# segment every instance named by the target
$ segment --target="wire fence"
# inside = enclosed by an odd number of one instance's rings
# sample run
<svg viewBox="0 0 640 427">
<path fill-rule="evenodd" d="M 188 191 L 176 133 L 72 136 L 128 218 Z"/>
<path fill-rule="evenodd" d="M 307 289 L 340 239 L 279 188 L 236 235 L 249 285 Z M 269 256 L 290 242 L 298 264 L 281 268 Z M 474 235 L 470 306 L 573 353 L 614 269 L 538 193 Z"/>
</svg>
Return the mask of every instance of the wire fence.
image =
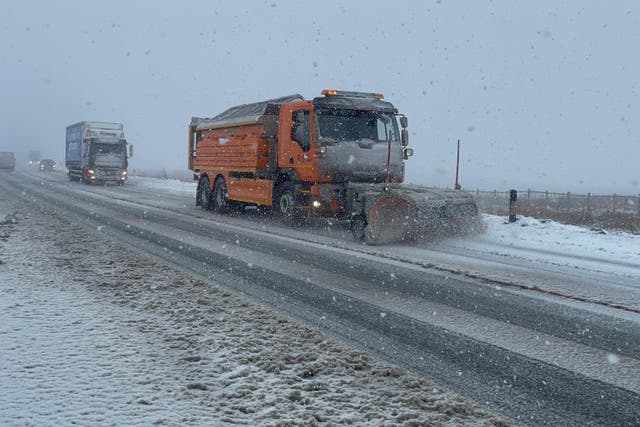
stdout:
<svg viewBox="0 0 640 427">
<path fill-rule="evenodd" d="M 528 189 L 523 191 L 519 190 L 518 195 L 517 206 L 520 211 L 534 212 L 538 214 L 558 215 L 563 214 L 579 214 L 596 217 L 605 215 L 616 214 L 635 215 L 640 216 L 640 195 L 621 195 L 617 194 L 603 195 L 565 193 L 558 193 L 546 191 L 536 191 Z M 486 191 L 476 190 L 471 192 L 475 197 L 481 211 L 501 215 L 509 211 L 509 191 Z"/>
</svg>

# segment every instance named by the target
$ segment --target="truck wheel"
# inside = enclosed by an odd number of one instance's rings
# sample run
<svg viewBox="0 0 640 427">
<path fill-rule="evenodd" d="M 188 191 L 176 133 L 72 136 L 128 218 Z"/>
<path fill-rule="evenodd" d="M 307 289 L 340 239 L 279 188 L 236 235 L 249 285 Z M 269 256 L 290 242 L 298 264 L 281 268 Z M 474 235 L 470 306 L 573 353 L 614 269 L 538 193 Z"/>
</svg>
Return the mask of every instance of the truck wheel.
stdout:
<svg viewBox="0 0 640 427">
<path fill-rule="evenodd" d="M 354 216 L 350 222 L 350 227 L 355 240 L 362 243 L 365 239 L 365 231 L 367 224 L 366 219 L 361 216 Z"/>
<path fill-rule="evenodd" d="M 291 220 L 295 219 L 296 213 L 294 195 L 294 187 L 292 183 L 284 182 L 277 186 L 274 201 L 274 210 L 280 215 L 286 219 Z"/>
<path fill-rule="evenodd" d="M 209 180 L 207 176 L 205 176 L 200 179 L 199 184 L 199 191 L 198 189 L 199 197 L 199 203 L 203 211 L 211 210 L 212 206 L 211 199 L 211 189 L 209 184 Z"/>
<path fill-rule="evenodd" d="M 213 208 L 216 212 L 221 213 L 225 213 L 229 207 L 229 203 L 227 189 L 225 181 L 223 177 L 219 177 L 214 181 L 213 198 Z"/>
</svg>

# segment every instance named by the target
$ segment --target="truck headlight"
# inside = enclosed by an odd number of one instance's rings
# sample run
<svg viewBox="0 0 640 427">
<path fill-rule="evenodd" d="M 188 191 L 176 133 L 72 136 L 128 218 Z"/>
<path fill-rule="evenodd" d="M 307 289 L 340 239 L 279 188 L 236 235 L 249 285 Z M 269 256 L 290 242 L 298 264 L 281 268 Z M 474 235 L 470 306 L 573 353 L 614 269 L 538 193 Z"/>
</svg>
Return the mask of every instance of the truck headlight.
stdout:
<svg viewBox="0 0 640 427">
<path fill-rule="evenodd" d="M 403 156 L 405 160 L 412 156 L 413 156 L 414 152 L 412 148 L 405 148 L 403 151 Z"/>
<path fill-rule="evenodd" d="M 319 200 L 315 200 L 312 202 L 312 206 L 315 208 L 320 208 L 321 206 L 321 202 Z"/>
</svg>

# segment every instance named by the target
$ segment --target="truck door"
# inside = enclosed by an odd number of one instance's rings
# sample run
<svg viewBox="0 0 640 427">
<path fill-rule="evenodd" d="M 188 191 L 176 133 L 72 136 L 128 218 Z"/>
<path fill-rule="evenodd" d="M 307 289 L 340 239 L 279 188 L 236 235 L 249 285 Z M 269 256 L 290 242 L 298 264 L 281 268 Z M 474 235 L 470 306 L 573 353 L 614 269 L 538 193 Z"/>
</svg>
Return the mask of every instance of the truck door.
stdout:
<svg viewBox="0 0 640 427">
<path fill-rule="evenodd" d="M 313 182 L 317 181 L 316 173 L 317 169 L 315 158 L 315 144 L 314 139 L 312 106 L 310 102 L 304 101 L 284 104 L 281 108 L 279 124 L 278 153 L 278 167 L 281 169 L 294 169 L 300 180 Z"/>
</svg>

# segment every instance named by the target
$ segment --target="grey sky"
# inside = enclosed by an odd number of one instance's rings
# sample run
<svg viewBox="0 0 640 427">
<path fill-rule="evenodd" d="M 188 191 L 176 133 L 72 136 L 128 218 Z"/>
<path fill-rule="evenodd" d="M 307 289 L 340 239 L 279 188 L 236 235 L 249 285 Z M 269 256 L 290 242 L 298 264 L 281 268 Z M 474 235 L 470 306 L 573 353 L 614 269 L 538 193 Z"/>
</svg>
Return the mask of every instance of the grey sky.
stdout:
<svg viewBox="0 0 640 427">
<path fill-rule="evenodd" d="M 427 185 L 452 186 L 454 177 L 455 140 L 462 139 L 461 181 L 466 188 L 501 189 L 513 187 L 573 191 L 640 193 L 640 106 L 638 100 L 640 88 L 640 6 L 637 2 L 555 1 L 431 1 L 389 2 L 329 0 L 318 2 L 272 0 L 239 2 L 65 1 L 2 1 L 0 10 L 0 151 L 10 150 L 24 158 L 28 149 L 40 149 L 44 155 L 63 160 L 65 126 L 83 120 L 123 121 L 128 140 L 136 146 L 131 168 L 186 169 L 186 129 L 190 116 L 212 116 L 234 105 L 298 92 L 311 99 L 325 88 L 381 92 L 409 117 L 411 145 L 417 153 L 407 164 L 408 181 Z"/>
</svg>

